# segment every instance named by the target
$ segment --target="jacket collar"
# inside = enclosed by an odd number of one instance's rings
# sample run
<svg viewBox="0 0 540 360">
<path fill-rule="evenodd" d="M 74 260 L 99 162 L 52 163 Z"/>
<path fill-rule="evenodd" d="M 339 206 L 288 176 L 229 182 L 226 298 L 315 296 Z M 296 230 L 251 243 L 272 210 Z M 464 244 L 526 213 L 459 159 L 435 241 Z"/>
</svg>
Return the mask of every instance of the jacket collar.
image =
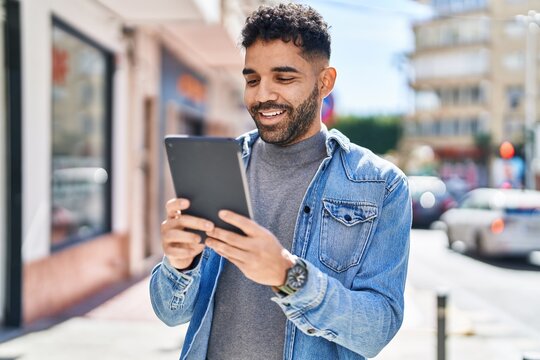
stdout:
<svg viewBox="0 0 540 360">
<path fill-rule="evenodd" d="M 341 147 L 347 154 L 350 150 L 350 140 L 346 136 L 336 129 L 332 129 L 328 132 L 326 125 L 323 124 L 322 126 L 324 130 L 327 134 L 326 144 L 326 148 L 328 156 L 332 156 L 337 147 Z M 254 143 L 259 138 L 258 130 L 255 129 L 237 138 L 242 147 L 242 158 L 249 156 Z"/>
</svg>

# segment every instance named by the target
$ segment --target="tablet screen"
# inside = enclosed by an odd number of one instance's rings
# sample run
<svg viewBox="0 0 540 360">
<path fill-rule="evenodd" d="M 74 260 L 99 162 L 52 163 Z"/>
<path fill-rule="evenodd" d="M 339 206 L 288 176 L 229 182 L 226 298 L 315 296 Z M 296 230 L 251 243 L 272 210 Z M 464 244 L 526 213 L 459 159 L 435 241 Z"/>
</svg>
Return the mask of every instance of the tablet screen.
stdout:
<svg viewBox="0 0 540 360">
<path fill-rule="evenodd" d="M 227 209 L 252 219 L 251 205 L 244 165 L 241 156 L 240 145 L 237 140 L 229 138 L 188 136 L 166 136 L 165 141 L 165 146 L 176 196 L 190 200 L 191 206 L 185 213 L 212 221 L 216 226 L 239 233 L 243 233 L 238 229 L 222 221 L 218 216 L 219 209 Z"/>
</svg>

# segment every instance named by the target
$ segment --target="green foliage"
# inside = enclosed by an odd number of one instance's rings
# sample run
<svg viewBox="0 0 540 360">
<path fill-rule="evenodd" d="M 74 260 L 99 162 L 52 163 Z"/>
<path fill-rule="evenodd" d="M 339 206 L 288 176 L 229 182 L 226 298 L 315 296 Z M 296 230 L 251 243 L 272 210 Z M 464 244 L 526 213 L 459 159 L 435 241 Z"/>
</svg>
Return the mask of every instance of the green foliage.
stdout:
<svg viewBox="0 0 540 360">
<path fill-rule="evenodd" d="M 385 154 L 392 150 L 396 150 L 399 141 L 402 135 L 401 116 L 367 116 L 363 117 L 353 116 L 339 117 L 333 127 L 345 134 L 352 142 L 369 149 L 378 154 Z"/>
<path fill-rule="evenodd" d="M 491 136 L 489 133 L 480 132 L 482 133 L 475 134 L 474 139 L 475 144 L 478 148 L 482 149 L 486 149 L 489 150 L 492 145 L 492 141 Z"/>
</svg>

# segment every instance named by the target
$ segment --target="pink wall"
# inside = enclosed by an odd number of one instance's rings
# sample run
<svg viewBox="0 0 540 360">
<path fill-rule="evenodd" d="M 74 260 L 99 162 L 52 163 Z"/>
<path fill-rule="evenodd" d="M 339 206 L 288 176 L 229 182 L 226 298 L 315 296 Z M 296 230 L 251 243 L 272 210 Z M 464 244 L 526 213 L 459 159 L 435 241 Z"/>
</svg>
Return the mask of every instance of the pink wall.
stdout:
<svg viewBox="0 0 540 360">
<path fill-rule="evenodd" d="M 24 323 L 28 323 L 60 312 L 82 300 L 94 294 L 105 287 L 125 278 L 128 276 L 128 234 L 108 234 L 95 239 L 71 247 L 47 257 L 24 265 L 23 274 L 23 315 Z"/>
</svg>

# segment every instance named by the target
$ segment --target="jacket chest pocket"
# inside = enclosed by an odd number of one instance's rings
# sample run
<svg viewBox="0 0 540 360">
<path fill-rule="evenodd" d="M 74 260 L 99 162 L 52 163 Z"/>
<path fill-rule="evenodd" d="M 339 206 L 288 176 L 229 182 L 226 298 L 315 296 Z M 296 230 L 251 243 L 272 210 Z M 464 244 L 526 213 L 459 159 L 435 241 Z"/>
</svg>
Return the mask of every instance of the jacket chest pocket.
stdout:
<svg viewBox="0 0 540 360">
<path fill-rule="evenodd" d="M 362 201 L 358 202 L 330 199 L 323 199 L 323 214 L 320 237 L 319 256 L 321 262 L 326 266 L 336 272 L 342 272 L 353 266 L 359 264 L 371 233 L 374 221 L 377 216 L 377 206 L 372 203 Z"/>
</svg>

